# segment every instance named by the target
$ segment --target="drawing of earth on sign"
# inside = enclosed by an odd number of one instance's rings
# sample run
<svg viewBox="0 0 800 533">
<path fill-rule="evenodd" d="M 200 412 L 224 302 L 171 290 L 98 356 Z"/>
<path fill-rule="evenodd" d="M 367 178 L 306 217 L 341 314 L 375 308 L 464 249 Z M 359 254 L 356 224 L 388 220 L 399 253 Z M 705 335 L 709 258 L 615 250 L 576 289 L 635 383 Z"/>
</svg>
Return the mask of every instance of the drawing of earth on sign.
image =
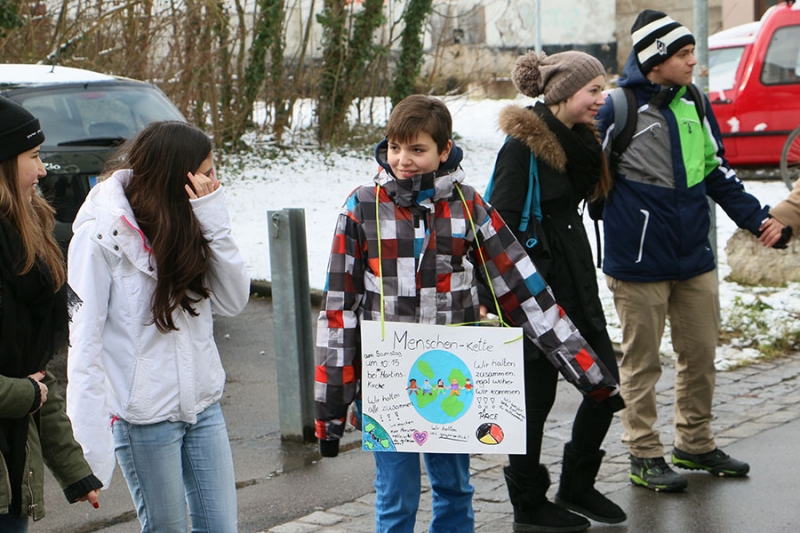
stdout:
<svg viewBox="0 0 800 533">
<path fill-rule="evenodd" d="M 406 390 L 412 404 L 418 413 L 427 421 L 437 424 L 453 423 L 467 412 L 473 400 L 474 393 L 472 376 L 466 364 L 457 356 L 450 352 L 442 350 L 431 350 L 421 355 L 410 368 Z"/>
<path fill-rule="evenodd" d="M 395 446 L 386 430 L 375 420 L 369 416 L 363 413 L 362 428 L 363 426 L 362 437 L 362 449 L 366 451 L 396 451 Z"/>
</svg>

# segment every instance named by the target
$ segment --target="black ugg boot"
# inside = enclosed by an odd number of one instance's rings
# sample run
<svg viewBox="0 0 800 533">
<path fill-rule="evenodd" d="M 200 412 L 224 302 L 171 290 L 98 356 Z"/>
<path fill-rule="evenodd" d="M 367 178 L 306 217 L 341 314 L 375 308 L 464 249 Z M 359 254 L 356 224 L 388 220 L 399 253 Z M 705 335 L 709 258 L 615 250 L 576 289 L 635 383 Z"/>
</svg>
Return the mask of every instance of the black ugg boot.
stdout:
<svg viewBox="0 0 800 533">
<path fill-rule="evenodd" d="M 594 454 L 578 454 L 568 442 L 564 448 L 564 455 L 562 471 L 559 489 L 555 499 L 556 503 L 565 508 L 599 522 L 614 524 L 625 521 L 627 517 L 624 511 L 617 505 L 595 489 L 594 485 L 603 457 L 605 453 L 601 450 Z"/>
<path fill-rule="evenodd" d="M 583 531 L 589 528 L 590 524 L 588 520 L 564 509 L 547 500 L 546 493 L 550 483 L 549 475 L 545 466 L 539 464 L 530 477 L 512 471 L 509 466 L 503 468 L 514 513 L 513 531 L 517 533 L 567 533 Z"/>
</svg>

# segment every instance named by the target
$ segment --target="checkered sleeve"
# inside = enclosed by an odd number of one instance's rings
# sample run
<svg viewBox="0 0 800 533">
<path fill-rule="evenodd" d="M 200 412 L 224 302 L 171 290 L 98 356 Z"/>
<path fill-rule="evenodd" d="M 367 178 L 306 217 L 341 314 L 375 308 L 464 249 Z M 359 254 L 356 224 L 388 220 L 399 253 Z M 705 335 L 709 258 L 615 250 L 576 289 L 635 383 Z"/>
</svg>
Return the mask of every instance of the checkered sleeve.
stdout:
<svg viewBox="0 0 800 533">
<path fill-rule="evenodd" d="M 317 438 L 322 440 L 339 439 L 343 434 L 348 406 L 355 399 L 360 373 L 360 332 L 358 324 L 358 311 L 364 295 L 364 269 L 362 261 L 366 244 L 358 214 L 357 192 L 348 199 L 338 219 L 334 235 L 321 311 L 318 319 L 315 355 L 315 433 Z"/>
<path fill-rule="evenodd" d="M 504 314 L 513 325 L 520 327 L 543 352 L 564 377 L 584 394 L 599 402 L 619 393 L 619 385 L 612 375 L 599 359 L 555 300 L 552 292 L 519 242 L 497 212 L 475 192 L 472 209 L 477 231 L 479 235 L 474 255 L 483 279 L 487 273 L 494 292 Z"/>
</svg>

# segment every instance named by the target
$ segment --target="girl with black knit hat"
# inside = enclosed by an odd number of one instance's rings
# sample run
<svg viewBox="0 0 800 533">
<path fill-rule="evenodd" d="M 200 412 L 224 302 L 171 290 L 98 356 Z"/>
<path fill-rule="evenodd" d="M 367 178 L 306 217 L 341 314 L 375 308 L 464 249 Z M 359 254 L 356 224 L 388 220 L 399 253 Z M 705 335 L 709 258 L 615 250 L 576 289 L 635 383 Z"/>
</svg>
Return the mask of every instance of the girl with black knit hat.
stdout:
<svg viewBox="0 0 800 533">
<path fill-rule="evenodd" d="M 95 508 L 99 507 L 98 494 L 102 484 L 93 474 L 83 455 L 81 447 L 74 439 L 71 425 L 64 408 L 64 401 L 56 393 L 55 378 L 44 370 L 54 354 L 67 346 L 69 315 L 77 300 L 66 283 L 62 254 L 53 236 L 54 210 L 34 191 L 38 180 L 46 174 L 38 152 L 45 138 L 37 119 L 21 106 L 0 96 L 0 453 L 0 477 L 9 482 L 0 484 L 0 532 L 13 533 L 28 531 L 28 516 L 37 521 L 44 516 L 43 487 L 45 460 L 70 502 L 89 501 Z"/>
<path fill-rule="evenodd" d="M 490 201 L 510 227 L 519 228 L 530 183 L 537 190 L 530 208 L 541 212 L 530 217 L 529 230 L 517 236 L 552 289 L 557 301 L 616 379 L 618 374 L 615 356 L 606 328 L 604 313 L 599 297 L 592 253 L 579 210 L 585 200 L 605 196 L 610 186 L 607 168 L 592 123 L 604 99 L 605 70 L 599 60 L 582 52 L 570 51 L 551 55 L 529 53 L 517 59 L 512 78 L 520 93 L 538 100 L 530 107 L 509 106 L 501 111 L 498 124 L 509 137 L 497 157 Z M 593 487 L 604 453 L 600 448 L 612 420 L 613 412 L 623 407 L 622 401 L 597 403 L 584 399 L 575 416 L 571 441 L 565 445 L 560 487 L 554 504 L 545 497 L 550 481 L 547 469 L 540 461 L 545 422 L 555 400 L 558 372 L 536 346 L 525 341 L 525 371 L 527 427 L 527 454 L 510 456 L 505 475 L 514 511 L 514 531 L 574 532 L 588 529 L 590 522 L 570 510 L 600 522 L 619 523 L 626 519 L 625 512 Z"/>
</svg>

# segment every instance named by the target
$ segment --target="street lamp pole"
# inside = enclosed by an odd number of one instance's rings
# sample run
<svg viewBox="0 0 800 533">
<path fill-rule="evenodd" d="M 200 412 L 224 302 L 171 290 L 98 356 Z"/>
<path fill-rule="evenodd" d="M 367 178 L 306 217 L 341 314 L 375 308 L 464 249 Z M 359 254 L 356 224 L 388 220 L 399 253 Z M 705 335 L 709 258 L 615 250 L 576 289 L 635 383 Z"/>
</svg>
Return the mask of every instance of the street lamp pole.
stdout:
<svg viewBox="0 0 800 533">
<path fill-rule="evenodd" d="M 542 52 L 541 29 L 541 0 L 535 0 L 535 49 L 537 54 L 540 54 Z"/>
</svg>

